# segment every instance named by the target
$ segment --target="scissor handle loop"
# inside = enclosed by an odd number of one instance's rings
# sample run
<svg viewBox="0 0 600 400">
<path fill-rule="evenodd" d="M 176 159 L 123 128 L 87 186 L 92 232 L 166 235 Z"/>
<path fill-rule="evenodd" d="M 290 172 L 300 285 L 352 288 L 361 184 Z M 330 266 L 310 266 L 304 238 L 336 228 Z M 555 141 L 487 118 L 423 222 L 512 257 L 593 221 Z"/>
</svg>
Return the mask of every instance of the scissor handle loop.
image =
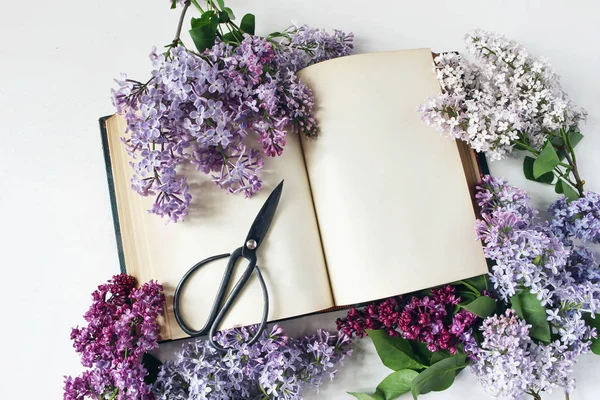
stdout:
<svg viewBox="0 0 600 400">
<path fill-rule="evenodd" d="M 258 328 L 255 334 L 247 343 L 248 346 L 255 344 L 260 338 L 265 329 L 268 317 L 269 309 L 269 299 L 266 284 L 259 268 L 256 264 L 252 270 L 256 273 L 262 289 L 264 302 L 263 305 L 263 314 Z M 225 304 L 217 316 L 214 322 L 211 326 L 208 338 L 211 345 L 216 349 L 225 352 L 229 349 L 223 347 L 215 341 L 216 332 L 222 321 L 227 314 L 235 298 L 234 292 L 232 291 Z M 241 282 L 241 278 L 236 285 L 236 288 Z"/>
<path fill-rule="evenodd" d="M 197 263 L 187 271 L 178 284 L 175 290 L 173 304 L 175 318 L 178 324 L 184 332 L 192 337 L 202 336 L 208 333 L 210 329 L 210 326 L 219 309 L 223 294 L 220 293 L 222 288 L 226 289 L 231 278 L 231 271 L 225 271 L 214 303 L 206 323 L 201 329 L 195 330 L 190 327 L 182 317 L 180 304 L 181 294 L 185 285 L 194 273 L 200 268 L 210 262 L 230 256 L 231 254 L 227 253 L 207 258 Z"/>
<path fill-rule="evenodd" d="M 256 256 L 255 251 L 244 247 L 240 247 L 231 254 L 224 254 L 211 257 L 201 261 L 192 267 L 183 277 L 176 288 L 174 295 L 174 314 L 177 322 L 184 332 L 191 336 L 201 336 L 209 333 L 209 341 L 214 348 L 221 351 L 228 351 L 213 339 L 221 323 L 232 307 L 235 301 L 240 294 L 253 272 L 256 272 L 263 294 L 263 315 L 258 329 L 252 339 L 247 343 L 249 346 L 257 342 L 264 330 L 267 322 L 269 309 L 269 299 L 266 284 L 260 270 L 256 264 Z M 194 272 L 204 265 L 211 261 L 230 256 L 228 263 L 207 321 L 201 330 L 194 330 L 187 325 L 182 316 L 180 310 L 180 298 L 183 287 Z M 249 263 L 244 272 L 223 303 L 223 299 L 225 295 L 234 271 L 235 265 L 240 257 L 245 258 Z"/>
</svg>

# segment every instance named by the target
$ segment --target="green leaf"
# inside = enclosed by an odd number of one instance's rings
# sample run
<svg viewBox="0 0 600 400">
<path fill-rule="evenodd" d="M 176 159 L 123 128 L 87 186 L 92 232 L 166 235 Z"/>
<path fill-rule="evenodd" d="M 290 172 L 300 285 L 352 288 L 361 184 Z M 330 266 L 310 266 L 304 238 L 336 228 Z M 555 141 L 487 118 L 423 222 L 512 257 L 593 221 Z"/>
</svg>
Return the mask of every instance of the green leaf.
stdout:
<svg viewBox="0 0 600 400">
<path fill-rule="evenodd" d="M 235 19 L 235 15 L 231 8 L 227 7 L 226 6 L 223 10 L 228 14 L 230 20 L 234 20 Z"/>
<path fill-rule="evenodd" d="M 568 149 L 564 148 L 566 145 L 563 140 L 562 136 L 554 136 L 551 140 L 555 147 L 559 149 L 557 153 L 560 160 L 563 160 L 566 156 Z M 577 145 L 584 137 L 581 133 L 574 131 L 568 131 L 566 135 L 570 145 L 574 149 Z"/>
<path fill-rule="evenodd" d="M 213 15 L 211 18 L 210 23 L 211 21 L 211 27 L 212 31 L 216 34 L 218 28 L 219 22 L 219 16 L 217 15 Z"/>
<path fill-rule="evenodd" d="M 177 7 L 177 0 L 172 0 L 171 5 L 172 6 L 169 8 L 174 9 Z"/>
<path fill-rule="evenodd" d="M 560 162 L 557 154 L 551 142 L 547 141 L 543 148 L 541 152 L 535 160 L 533 166 L 533 174 L 536 179 L 547 173 L 552 171 Z"/>
<path fill-rule="evenodd" d="M 189 32 L 198 51 L 201 53 L 205 50 L 214 46 L 219 18 L 212 10 L 206 12 L 198 19 L 192 17 L 192 28 Z M 209 17 L 205 17 L 208 13 Z"/>
<path fill-rule="evenodd" d="M 430 366 L 438 362 L 451 356 L 451 354 L 447 351 L 441 350 L 439 350 L 432 354 Z M 456 370 L 456 375 L 457 375 L 464 370 L 463 369 L 466 367 L 466 363 L 465 366 Z"/>
<path fill-rule="evenodd" d="M 223 39 L 228 42 L 237 42 L 239 43 L 243 39 L 242 34 L 237 31 L 231 31 L 233 32 L 229 32 L 223 35 Z"/>
<path fill-rule="evenodd" d="M 600 315 L 596 314 L 592 317 L 591 313 L 583 313 L 582 315 L 585 322 L 586 322 L 587 326 L 595 328 L 599 330 L 600 330 Z"/>
<path fill-rule="evenodd" d="M 222 11 L 225 7 L 224 2 L 224 0 L 216 0 L 218 5 L 219 5 L 219 7 Z"/>
<path fill-rule="evenodd" d="M 219 23 L 225 23 L 229 21 L 230 20 L 229 15 L 228 13 L 224 11 L 220 11 L 219 14 Z"/>
<path fill-rule="evenodd" d="M 458 283 L 463 282 L 464 282 L 474 287 L 479 291 L 482 292 L 483 290 L 487 290 L 489 289 L 489 285 L 488 274 L 484 274 L 484 275 L 477 276 L 467 279 L 458 282 Z"/>
<path fill-rule="evenodd" d="M 535 177 L 533 172 L 535 159 L 526 155 L 523 162 L 523 171 L 526 179 L 542 183 L 549 184 L 553 183 L 554 177 L 554 172 L 549 172 L 542 175 L 538 178 Z"/>
<path fill-rule="evenodd" d="M 409 344 L 410 344 L 416 359 L 422 364 L 427 366 L 431 365 L 431 359 L 435 353 L 431 352 L 427 347 L 427 344 L 420 342 L 409 340 Z"/>
<path fill-rule="evenodd" d="M 547 319 L 546 309 L 541 304 L 536 295 L 528 291 L 518 291 L 510 300 L 511 306 L 519 316 L 532 326 L 529 332 L 530 336 L 544 342 L 550 342 L 550 328 Z"/>
<path fill-rule="evenodd" d="M 254 35 L 255 31 L 255 17 L 253 14 L 247 13 L 249 14 L 244 15 L 242 19 L 240 24 L 240 28 L 242 31 L 251 35 Z"/>
<path fill-rule="evenodd" d="M 355 397 L 356 399 L 361 400 L 386 400 L 382 395 L 376 392 L 377 393 L 370 394 L 358 392 L 346 392 L 349 394 Z"/>
<path fill-rule="evenodd" d="M 417 361 L 410 345 L 407 340 L 400 337 L 392 337 L 382 330 L 367 330 L 368 335 L 374 343 L 377 352 L 384 365 L 395 371 L 406 369 L 421 369 L 426 367 L 426 366 Z"/>
<path fill-rule="evenodd" d="M 418 372 L 408 369 L 396 371 L 387 376 L 377 387 L 375 393 L 371 394 L 359 392 L 347 392 L 351 395 L 360 400 L 392 400 L 410 391 L 411 389 L 411 383 L 415 377 L 419 375 Z"/>
<path fill-rule="evenodd" d="M 556 183 L 555 186 L 555 191 L 557 194 L 561 194 L 564 193 L 563 184 L 563 180 L 559 178 Z"/>
<path fill-rule="evenodd" d="M 442 351 L 437 351 L 432 354 L 430 362 L 430 365 L 432 365 L 444 359 L 449 357 L 450 355 L 449 353 Z"/>
<path fill-rule="evenodd" d="M 209 24 L 213 15 L 215 15 L 214 11 L 210 10 L 205 12 L 199 17 L 201 18 L 192 18 L 191 21 L 191 25 L 192 29 Z"/>
<path fill-rule="evenodd" d="M 403 370 L 396 371 L 387 376 L 377 387 L 375 395 L 380 394 L 384 400 L 391 400 L 411 391 L 411 383 L 420 373 L 410 369 L 405 369 Z"/>
<path fill-rule="evenodd" d="M 568 133 L 567 131 L 567 137 L 573 149 L 574 148 L 578 145 L 577 144 L 585 137 L 579 132 L 573 131 L 569 131 Z"/>
<path fill-rule="evenodd" d="M 496 309 L 496 304 L 495 300 L 489 297 L 485 296 L 480 296 L 471 302 L 465 305 L 461 304 L 459 305 L 464 309 L 471 312 L 481 318 L 485 318 L 493 314 Z"/>
<path fill-rule="evenodd" d="M 205 51 L 205 50 L 214 46 L 215 40 L 216 35 L 209 30 L 204 27 L 199 27 L 201 28 L 196 28 L 189 31 L 190 35 L 192 38 L 197 49 L 201 53 Z"/>
<path fill-rule="evenodd" d="M 456 293 L 460 296 L 461 300 L 462 303 L 466 304 L 472 302 L 477 298 L 480 297 L 471 291 L 458 290 Z"/>
<path fill-rule="evenodd" d="M 596 329 L 598 333 L 599 337 L 591 340 L 592 344 L 591 345 L 591 349 L 594 354 L 600 355 L 600 315 L 598 314 L 595 315 L 595 319 L 591 317 L 593 316 L 589 313 L 584 313 L 583 318 L 588 326 Z"/>
<path fill-rule="evenodd" d="M 461 354 L 445 358 L 432 365 L 423 371 L 412 381 L 411 390 L 413 397 L 416 400 L 420 394 L 425 394 L 434 391 L 443 391 L 450 387 L 454 381 L 457 371 L 465 367 L 466 363 L 466 356 Z"/>
<path fill-rule="evenodd" d="M 580 197 L 578 192 L 574 189 L 570 183 L 566 182 L 563 178 L 559 178 L 556 183 L 555 188 L 555 192 L 558 194 L 564 194 L 567 199 L 570 200 L 576 200 Z"/>
</svg>

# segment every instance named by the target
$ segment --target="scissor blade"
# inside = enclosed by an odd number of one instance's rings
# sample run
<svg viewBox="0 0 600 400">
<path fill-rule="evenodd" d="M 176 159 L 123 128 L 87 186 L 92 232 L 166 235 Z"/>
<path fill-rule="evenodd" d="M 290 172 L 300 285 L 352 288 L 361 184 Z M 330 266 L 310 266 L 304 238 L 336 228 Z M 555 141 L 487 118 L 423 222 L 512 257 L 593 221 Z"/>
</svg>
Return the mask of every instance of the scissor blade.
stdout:
<svg viewBox="0 0 600 400">
<path fill-rule="evenodd" d="M 250 229 L 246 239 L 246 243 L 250 240 L 255 240 L 258 248 L 266 235 L 271 224 L 279 202 L 282 193 L 284 180 L 282 180 L 278 186 L 274 189 L 265 202 L 255 219 Z"/>
</svg>

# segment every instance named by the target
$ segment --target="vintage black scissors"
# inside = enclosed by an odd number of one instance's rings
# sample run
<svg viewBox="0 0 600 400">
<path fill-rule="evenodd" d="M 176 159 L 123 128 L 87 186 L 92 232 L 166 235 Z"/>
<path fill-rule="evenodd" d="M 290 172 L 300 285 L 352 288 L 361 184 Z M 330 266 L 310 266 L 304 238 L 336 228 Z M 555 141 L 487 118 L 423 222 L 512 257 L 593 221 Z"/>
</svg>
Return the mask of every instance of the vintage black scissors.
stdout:
<svg viewBox="0 0 600 400">
<path fill-rule="evenodd" d="M 223 320 L 233 305 L 250 278 L 252 273 L 255 272 L 262 288 L 264 302 L 262 319 L 258 329 L 248 345 L 254 344 L 263 332 L 268 318 L 269 306 L 268 291 L 263 277 L 259 268 L 256 264 L 257 260 L 256 252 L 263 241 L 271 224 L 282 193 L 283 185 L 283 180 L 268 197 L 251 226 L 243 246 L 236 249 L 230 254 L 223 254 L 210 257 L 203 260 L 194 265 L 183 277 L 177 286 L 174 295 L 174 314 L 177 322 L 184 332 L 191 336 L 200 336 L 208 334 L 209 341 L 214 348 L 223 351 L 227 350 L 214 341 L 215 334 Z M 206 323 L 200 330 L 191 329 L 181 316 L 180 304 L 182 289 L 194 272 L 208 263 L 229 256 L 229 260 Z M 248 265 L 226 299 L 224 300 L 229 285 L 237 262 L 240 257 L 244 258 L 248 261 Z"/>
</svg>

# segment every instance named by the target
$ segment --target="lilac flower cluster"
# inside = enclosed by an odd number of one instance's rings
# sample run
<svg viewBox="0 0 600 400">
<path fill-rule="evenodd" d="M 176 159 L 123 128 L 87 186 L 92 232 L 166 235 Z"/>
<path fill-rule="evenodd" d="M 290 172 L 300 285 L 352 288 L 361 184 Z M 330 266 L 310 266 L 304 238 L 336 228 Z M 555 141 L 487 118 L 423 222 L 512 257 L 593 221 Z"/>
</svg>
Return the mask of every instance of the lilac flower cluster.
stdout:
<svg viewBox="0 0 600 400">
<path fill-rule="evenodd" d="M 185 344 L 174 360 L 168 361 L 163 365 L 153 389 L 157 399 L 171 400 L 204 399 L 300 399 L 302 390 L 308 386 L 318 387 L 327 379 L 333 379 L 337 366 L 341 364 L 343 359 L 351 354 L 351 339 L 343 333 L 333 334 L 320 329 L 316 334 L 297 339 L 289 338 L 280 326 L 275 325 L 269 333 L 265 332 L 257 343 L 250 346 L 246 344 L 256 331 L 256 326 L 221 331 L 216 338 L 217 342 L 228 349 L 226 353 L 218 352 L 205 340 L 199 340 Z"/>
<path fill-rule="evenodd" d="M 453 309 L 462 299 L 456 295 L 454 286 L 445 286 L 440 288 L 431 290 L 431 296 L 418 297 L 412 296 L 409 301 L 404 301 L 400 296 L 369 304 L 362 311 L 355 308 L 350 309 L 346 318 L 337 320 L 337 329 L 349 335 L 357 334 L 360 338 L 366 334 L 366 330 L 385 330 L 391 337 L 400 335 L 407 339 L 426 343 L 430 351 L 447 350 L 454 355 L 460 345 L 471 348 L 475 345 L 472 335 L 472 327 L 478 317 L 467 310 L 461 310 L 453 316 Z"/>
<path fill-rule="evenodd" d="M 177 222 L 185 218 L 192 197 L 186 179 L 177 168 L 184 163 L 191 163 L 197 170 L 210 175 L 215 184 L 231 193 L 243 192 L 247 198 L 261 189 L 260 171 L 263 166 L 262 154 L 272 157 L 282 155 L 289 129 L 300 130 L 308 136 L 316 136 L 318 131 L 312 111 L 314 101 L 311 90 L 299 80 L 295 72 L 311 63 L 348 54 L 352 47 L 351 42 L 352 36 L 337 31 L 332 35 L 305 27 L 297 27 L 285 33 L 284 39 L 276 40 L 246 35 L 241 44 L 218 42 L 200 55 L 181 46 L 170 48 L 165 54 L 158 54 L 155 49 L 150 56 L 153 66 L 152 77 L 145 83 L 129 79 L 124 75 L 117 81 L 118 87 L 113 93 L 113 102 L 118 112 L 127 119 L 127 137 L 123 140 L 133 160 L 131 164 L 134 170 L 132 188 L 142 196 L 156 196 L 151 212 Z M 263 151 L 254 149 L 259 144 Z"/>
<path fill-rule="evenodd" d="M 477 357 L 471 365 L 471 369 L 488 392 L 495 397 L 509 399 L 520 399 L 526 394 L 538 396 L 540 392 L 547 391 L 557 386 L 563 386 L 568 393 L 574 388 L 574 381 L 571 376 L 577 355 L 589 351 L 589 341 L 583 341 L 574 338 L 590 339 L 593 332 L 586 327 L 579 313 L 575 313 L 573 317 L 565 320 L 566 324 L 563 329 L 568 330 L 573 339 L 570 344 L 557 340 L 549 344 L 537 344 L 530 339 L 529 332 L 531 326 L 517 316 L 510 308 L 505 314 L 488 317 L 484 322 L 481 328 L 484 338 L 477 352 Z"/>
<path fill-rule="evenodd" d="M 144 382 L 147 372 L 142 363 L 142 358 L 145 353 L 158 347 L 159 328 L 156 319 L 162 312 L 165 300 L 162 286 L 152 281 L 136 290 L 134 278 L 124 274 L 114 276 L 107 284 L 100 285 L 92 295 L 93 303 L 84 316 L 88 323 L 86 327 L 73 329 L 71 335 L 76 351 L 81 354 L 82 366 L 91 368 L 78 377 L 65 377 L 64 400 L 82 400 L 86 398 L 109 398 L 119 400 L 150 400 L 154 399 L 149 386 Z"/>
<path fill-rule="evenodd" d="M 600 243 L 600 195 L 593 192 L 586 192 L 584 196 L 574 201 L 569 201 L 564 197 L 559 198 L 551 205 L 549 210 L 553 217 L 552 226 L 554 233 L 559 237 L 565 239 L 576 238 L 586 242 Z"/>
<path fill-rule="evenodd" d="M 426 343 L 429 350 L 433 352 L 440 350 L 448 350 L 451 354 L 455 354 L 459 344 L 465 344 L 472 339 L 470 329 L 477 319 L 476 315 L 466 310 L 460 310 L 452 317 L 453 308 L 460 303 L 460 297 L 455 295 L 455 289 L 452 285 L 430 290 L 433 296 L 420 298 L 414 297 L 406 304 L 400 316 L 398 326 L 404 338 Z"/>
<path fill-rule="evenodd" d="M 353 41 L 354 37 L 352 33 L 348 33 L 338 30 L 334 30 L 332 35 L 324 29 L 312 28 L 306 25 L 299 26 L 294 25 L 273 38 L 279 45 L 284 47 L 287 50 L 279 52 L 279 63 L 281 67 L 291 71 L 297 71 L 307 66 L 320 62 L 350 54 L 353 49 Z"/>
<path fill-rule="evenodd" d="M 562 241 L 552 231 L 549 224 L 538 220 L 536 210 L 530 206 L 528 196 L 520 189 L 510 186 L 505 181 L 489 176 L 485 176 L 476 196 L 482 211 L 482 218 L 478 220 L 476 229 L 478 238 L 483 240 L 485 256 L 495 261 L 490 278 L 496 289 L 500 298 L 507 301 L 515 294 L 518 288 L 526 288 L 537 295 L 543 305 L 558 307 L 561 303 L 578 304 L 580 309 L 594 313 L 600 311 L 600 288 L 597 284 L 600 270 L 591 251 L 579 246 L 575 246 L 569 241 Z M 555 219 L 552 224 L 556 228 L 560 223 Z"/>
<path fill-rule="evenodd" d="M 477 197 L 482 210 L 482 218 L 477 225 L 477 234 L 484 244 L 484 254 L 495 262 L 490 277 L 500 298 L 508 302 L 517 291 L 525 289 L 536 294 L 542 305 L 546 306 L 547 318 L 554 341 L 548 344 L 533 342 L 527 334 L 529 327 L 509 312 L 503 317 L 490 317 L 485 321 L 483 330 L 484 341 L 478 354 L 479 360 L 474 369 L 486 388 L 492 393 L 505 395 L 509 398 L 517 398 L 516 393 L 537 393 L 558 386 L 564 387 L 567 392 L 573 389 L 573 380 L 569 377 L 577 355 L 588 352 L 592 338 L 598 334 L 586 325 L 582 317 L 582 312 L 597 313 L 600 309 L 600 270 L 591 251 L 583 247 L 574 245 L 567 236 L 563 241 L 553 234 L 549 224 L 538 220 L 536 211 L 529 205 L 529 199 L 523 191 L 508 185 L 505 181 L 485 176 Z"/>
<path fill-rule="evenodd" d="M 492 160 L 502 159 L 519 143 L 538 150 L 548 137 L 561 128 L 576 129 L 585 117 L 585 112 L 574 105 L 561 88 L 558 77 L 546 60 L 535 58 L 521 45 L 500 35 L 475 29 L 465 36 L 467 51 L 475 58 L 473 63 L 455 53 L 441 54 L 435 58 L 437 74 L 443 93 L 436 97 L 430 98 L 418 108 L 423 114 L 423 120 L 454 137 L 467 142 L 478 152 L 486 152 Z"/>
</svg>

